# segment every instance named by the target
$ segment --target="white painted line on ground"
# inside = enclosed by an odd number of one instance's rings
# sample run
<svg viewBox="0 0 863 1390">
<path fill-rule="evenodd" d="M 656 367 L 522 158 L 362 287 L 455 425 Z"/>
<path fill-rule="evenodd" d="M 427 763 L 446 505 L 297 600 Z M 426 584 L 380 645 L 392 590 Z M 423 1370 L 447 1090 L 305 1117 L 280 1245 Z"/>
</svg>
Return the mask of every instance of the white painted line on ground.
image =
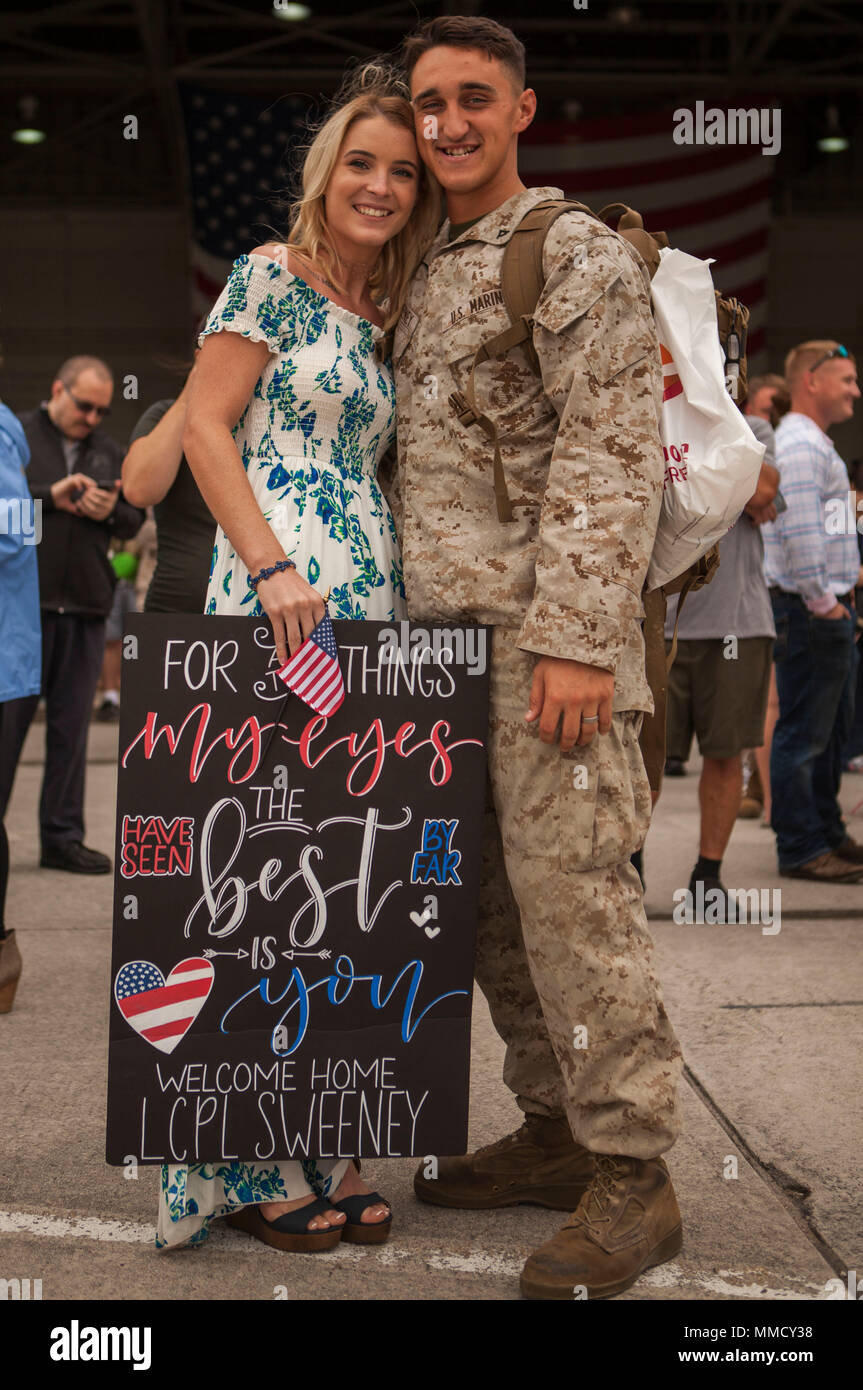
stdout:
<svg viewBox="0 0 863 1390">
<path fill-rule="evenodd" d="M 677 1289 L 741 1299 L 771 1301 L 827 1298 L 824 1286 L 786 1276 L 787 1281 L 798 1285 L 794 1289 L 771 1285 L 772 1275 L 760 1269 L 721 1270 L 709 1274 L 687 1273 L 677 1262 L 670 1262 L 641 1275 L 639 1286 L 661 1290 Z M 488 1277 L 518 1278 L 528 1251 L 519 1258 L 508 1258 L 480 1249 L 461 1256 L 414 1246 L 389 1243 L 380 1247 L 359 1247 L 345 1244 L 328 1253 L 314 1255 L 315 1262 L 364 1263 L 371 1259 L 384 1266 L 393 1266 L 407 1260 L 441 1271 Z M 155 1227 L 134 1222 L 90 1217 L 63 1218 L 32 1213 L 0 1210 L 0 1233 L 33 1235 L 50 1238 L 83 1238 L 108 1243 L 154 1245 Z M 210 1239 L 217 1248 L 240 1240 L 251 1246 L 254 1239 L 218 1225 L 213 1228 Z"/>
<path fill-rule="evenodd" d="M 720 1270 L 712 1274 L 687 1274 L 673 1261 L 646 1272 L 639 1280 L 640 1284 L 656 1288 L 671 1288 L 683 1286 L 713 1294 L 764 1301 L 826 1298 L 824 1286 L 801 1280 L 792 1280 L 799 1286 L 795 1289 L 770 1287 L 767 1281 L 773 1277 L 766 1271 L 750 1269 L 741 1271 Z M 752 1282 L 753 1276 L 764 1275 L 761 1281 Z"/>
<path fill-rule="evenodd" d="M 153 1243 L 155 1238 L 155 1227 L 126 1221 L 110 1221 L 95 1217 L 63 1218 L 23 1212 L 0 1211 L 0 1233 L 18 1233 L 49 1237 L 81 1237 L 109 1243 Z"/>
</svg>

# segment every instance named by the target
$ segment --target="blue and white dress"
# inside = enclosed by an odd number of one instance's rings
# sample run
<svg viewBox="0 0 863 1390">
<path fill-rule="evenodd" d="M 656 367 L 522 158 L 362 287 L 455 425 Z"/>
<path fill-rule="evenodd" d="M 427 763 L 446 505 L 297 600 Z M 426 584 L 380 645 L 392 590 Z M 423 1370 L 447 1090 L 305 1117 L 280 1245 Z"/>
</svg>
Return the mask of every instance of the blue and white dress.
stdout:
<svg viewBox="0 0 863 1390">
<path fill-rule="evenodd" d="M 244 254 L 237 261 L 200 337 L 227 330 L 267 344 L 272 353 L 233 434 L 254 494 L 286 554 L 311 585 L 328 598 L 332 618 L 396 620 L 407 616 L 400 554 L 393 519 L 375 478 L 379 464 L 396 433 L 394 385 L 389 365 L 376 360 L 375 343 L 384 335 L 376 326 L 336 304 L 268 257 Z M 291 1200 L 307 1195 L 325 1196 L 339 1186 L 349 1160 L 221 1161 L 163 1166 L 156 1243 L 160 1250 L 200 1244 L 207 1238 L 210 1220 L 253 1202 Z M 263 609 L 244 566 L 220 526 L 216 533 L 206 605 L 206 613 L 262 617 Z"/>
<path fill-rule="evenodd" d="M 268 345 L 271 357 L 233 434 L 254 494 L 286 553 L 309 583 L 323 594 L 330 590 L 329 611 L 333 618 L 394 620 L 406 616 L 402 569 L 394 522 L 376 480 L 379 463 L 396 435 L 394 384 L 389 366 L 376 361 L 375 343 L 384 335 L 378 327 L 336 304 L 272 260 L 260 255 L 242 256 L 237 261 L 200 337 L 228 330 Z M 264 613 L 244 566 L 220 527 L 216 534 L 206 608 L 207 613 L 260 616 Z"/>
</svg>

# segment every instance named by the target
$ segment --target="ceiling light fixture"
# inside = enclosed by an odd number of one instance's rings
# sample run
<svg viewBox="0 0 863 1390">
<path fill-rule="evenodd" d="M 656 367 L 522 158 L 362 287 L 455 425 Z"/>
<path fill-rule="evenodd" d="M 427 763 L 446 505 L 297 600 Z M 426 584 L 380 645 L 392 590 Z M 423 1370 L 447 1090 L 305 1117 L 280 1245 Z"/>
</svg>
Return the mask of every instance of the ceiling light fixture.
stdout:
<svg viewBox="0 0 863 1390">
<path fill-rule="evenodd" d="M 312 11 L 310 6 L 290 0 L 273 0 L 272 12 L 275 17 L 281 20 L 291 22 L 298 22 L 310 18 Z"/>
<path fill-rule="evenodd" d="M 47 138 L 46 132 L 37 125 L 38 100 L 32 96 L 24 96 L 19 100 L 18 107 L 20 124 L 12 133 L 11 138 L 18 144 L 33 145 L 41 143 Z"/>
<path fill-rule="evenodd" d="M 850 146 L 850 142 L 845 134 L 840 121 L 838 108 L 832 104 L 826 110 L 825 121 L 820 135 L 816 143 L 819 151 L 825 153 L 838 153 L 846 151 Z"/>
</svg>

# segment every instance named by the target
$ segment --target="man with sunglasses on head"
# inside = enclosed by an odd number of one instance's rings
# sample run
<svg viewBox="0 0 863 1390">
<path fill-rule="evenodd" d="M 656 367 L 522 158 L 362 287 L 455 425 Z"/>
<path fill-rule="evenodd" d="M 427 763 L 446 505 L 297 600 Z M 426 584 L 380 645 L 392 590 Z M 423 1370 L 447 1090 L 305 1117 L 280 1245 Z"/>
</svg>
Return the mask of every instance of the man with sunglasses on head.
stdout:
<svg viewBox="0 0 863 1390">
<path fill-rule="evenodd" d="M 46 701 L 46 755 L 40 807 L 41 866 L 88 874 L 110 872 L 109 857 L 85 846 L 83 813 L 88 725 L 104 649 L 106 619 L 112 604 L 115 577 L 107 556 L 110 540 L 132 538 L 143 523 L 145 513 L 127 503 L 119 489 L 123 451 L 99 426 L 109 412 L 114 382 L 109 367 L 98 358 L 78 355 L 62 363 L 53 382 L 50 399 L 20 417 L 32 455 L 27 483 L 42 513 L 42 540 L 37 548 L 42 629 L 42 694 Z M 8 798 L 20 751 L 40 698 L 35 695 L 10 702 L 0 738 L 0 792 Z"/>
<path fill-rule="evenodd" d="M 765 572 L 772 600 L 777 634 L 774 659 L 780 710 L 771 750 L 772 826 L 776 835 L 780 874 L 831 883 L 855 883 L 863 879 L 863 848 L 848 835 L 838 802 L 843 756 L 852 723 L 857 662 L 855 589 L 860 565 L 854 519 L 848 525 L 847 506 L 849 479 L 845 465 L 827 434 L 830 428 L 851 419 L 859 393 L 855 360 L 846 347 L 828 339 L 800 343 L 786 357 L 785 372 L 792 405 L 776 429 L 776 459 L 787 510 L 764 528 Z"/>
</svg>

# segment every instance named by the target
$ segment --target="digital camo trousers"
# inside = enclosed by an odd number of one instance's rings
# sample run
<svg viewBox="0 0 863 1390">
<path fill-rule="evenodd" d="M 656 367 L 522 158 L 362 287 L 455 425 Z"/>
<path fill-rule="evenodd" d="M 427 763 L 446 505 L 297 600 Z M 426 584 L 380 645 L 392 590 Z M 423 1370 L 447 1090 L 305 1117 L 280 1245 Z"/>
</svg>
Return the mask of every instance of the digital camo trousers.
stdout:
<svg viewBox="0 0 863 1390">
<path fill-rule="evenodd" d="M 650 792 L 638 744 L 641 712 L 616 712 L 611 731 L 566 754 L 539 739 L 538 721 L 525 724 L 536 657 L 516 648 L 517 629 L 493 629 L 489 745 L 489 772 L 493 804 L 486 813 L 475 974 L 506 1049 L 504 1080 L 526 1113 L 567 1116 L 574 1138 L 590 1150 L 647 1158 L 657 1156 L 671 1147 L 680 1129 L 677 1089 L 683 1061 L 651 963 L 652 950 L 639 877 L 628 860 L 646 836 L 651 810 Z"/>
</svg>

